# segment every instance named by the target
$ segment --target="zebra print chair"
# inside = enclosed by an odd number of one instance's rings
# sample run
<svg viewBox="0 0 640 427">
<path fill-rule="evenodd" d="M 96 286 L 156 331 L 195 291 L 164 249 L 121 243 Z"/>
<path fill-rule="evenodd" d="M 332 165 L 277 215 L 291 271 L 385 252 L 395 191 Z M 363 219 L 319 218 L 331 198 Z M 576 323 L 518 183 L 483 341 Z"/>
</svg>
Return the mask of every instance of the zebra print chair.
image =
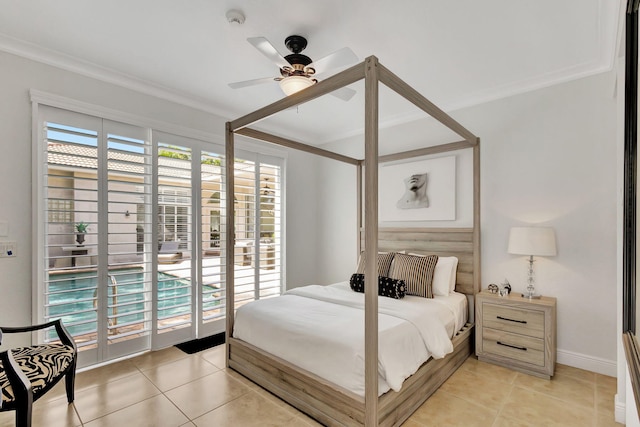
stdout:
<svg viewBox="0 0 640 427">
<path fill-rule="evenodd" d="M 0 327 L 0 345 L 2 341 L 2 334 L 30 332 L 54 326 L 61 342 L 41 344 L 7 350 L 0 353 L 0 412 L 5 411 L 15 410 L 16 427 L 31 427 L 32 403 L 45 394 L 64 377 L 66 382 L 66 391 L 68 402 L 74 402 L 74 385 L 77 356 L 77 348 L 73 339 L 60 320 L 60 319 L 43 324 L 24 327 Z"/>
</svg>

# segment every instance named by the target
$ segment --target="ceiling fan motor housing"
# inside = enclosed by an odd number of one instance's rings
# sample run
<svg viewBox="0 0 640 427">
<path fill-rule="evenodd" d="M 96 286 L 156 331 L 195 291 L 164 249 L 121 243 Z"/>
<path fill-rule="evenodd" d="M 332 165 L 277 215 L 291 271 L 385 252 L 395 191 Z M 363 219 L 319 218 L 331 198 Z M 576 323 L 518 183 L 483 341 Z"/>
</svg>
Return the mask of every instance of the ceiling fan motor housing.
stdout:
<svg viewBox="0 0 640 427">
<path fill-rule="evenodd" d="M 296 75 L 309 77 L 315 73 L 315 69 L 307 67 L 309 65 L 313 62 L 312 59 L 307 56 L 300 53 L 302 51 L 306 48 L 307 44 L 306 38 L 296 35 L 291 35 L 285 39 L 285 46 L 293 53 L 285 56 L 285 60 L 291 64 L 291 69 L 285 67 L 280 70 L 283 77 L 287 77 Z"/>
<path fill-rule="evenodd" d="M 295 54 L 302 52 L 306 48 L 307 44 L 307 40 L 303 37 L 298 35 L 290 35 L 285 40 L 285 45 L 289 50 Z"/>
</svg>

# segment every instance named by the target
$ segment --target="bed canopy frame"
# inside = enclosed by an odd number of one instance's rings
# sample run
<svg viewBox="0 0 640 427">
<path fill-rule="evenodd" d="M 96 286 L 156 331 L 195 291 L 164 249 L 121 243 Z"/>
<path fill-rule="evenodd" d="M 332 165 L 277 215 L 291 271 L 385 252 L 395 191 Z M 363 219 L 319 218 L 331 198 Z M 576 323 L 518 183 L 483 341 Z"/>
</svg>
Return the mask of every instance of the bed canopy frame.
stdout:
<svg viewBox="0 0 640 427">
<path fill-rule="evenodd" d="M 365 253 L 375 253 L 394 243 L 378 243 L 383 236 L 396 243 L 405 240 L 414 245 L 422 240 L 436 242 L 436 248 L 428 246 L 427 252 L 440 253 L 463 248 L 465 259 L 460 261 L 456 290 L 472 296 L 480 290 L 480 181 L 479 138 L 473 134 L 381 64 L 375 56 L 369 56 L 364 61 L 337 74 L 311 87 L 280 100 L 226 124 L 226 159 L 234 159 L 234 138 L 235 134 L 318 155 L 354 165 L 357 169 L 358 227 L 358 252 L 362 251 L 362 240 Z M 453 339 L 455 352 L 444 359 L 431 360 L 433 367 L 421 373 L 427 362 L 411 377 L 406 380 L 400 393 L 391 391 L 378 398 L 378 302 L 376 257 L 365 257 L 365 394 L 364 399 L 311 374 L 248 344 L 233 338 L 234 316 L 234 252 L 226 250 L 226 366 L 239 372 L 304 412 L 326 424 L 335 425 L 400 425 L 453 373 L 473 350 L 472 339 L 473 324 L 467 324 Z M 378 163 L 457 150 L 473 148 L 473 228 L 398 229 L 378 229 Z M 251 124 L 284 110 L 312 100 L 363 79 L 365 95 L 364 159 L 357 159 L 250 128 Z M 378 123 L 379 81 L 459 135 L 464 140 L 383 156 L 378 155 Z M 234 248 L 234 205 L 229 203 L 226 210 L 226 248 Z M 234 162 L 226 161 L 226 191 L 232 201 L 234 192 Z M 411 236 L 395 238 L 394 233 L 403 234 L 411 229 Z M 364 205 L 362 191 L 362 167 L 364 167 Z M 311 397 L 297 395 L 307 392 Z M 420 246 L 413 249 L 420 252 Z M 421 385 L 425 380 L 429 385 Z M 426 380 L 427 375 L 434 378 Z"/>
</svg>

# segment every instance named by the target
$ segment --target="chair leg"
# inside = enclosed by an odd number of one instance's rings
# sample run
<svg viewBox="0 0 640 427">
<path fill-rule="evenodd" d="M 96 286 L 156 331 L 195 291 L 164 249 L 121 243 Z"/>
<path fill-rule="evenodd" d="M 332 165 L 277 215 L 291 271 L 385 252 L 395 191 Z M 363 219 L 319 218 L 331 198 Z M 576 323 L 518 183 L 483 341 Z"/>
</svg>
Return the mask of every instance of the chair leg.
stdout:
<svg viewBox="0 0 640 427">
<path fill-rule="evenodd" d="M 68 372 L 66 373 L 65 378 L 66 393 L 67 395 L 68 403 L 72 403 L 74 400 L 74 389 L 76 369 L 76 360 L 74 360 Z"/>
<path fill-rule="evenodd" d="M 32 423 L 32 396 L 30 392 L 28 398 L 18 403 L 15 412 L 15 421 L 16 427 L 31 427 Z"/>
</svg>

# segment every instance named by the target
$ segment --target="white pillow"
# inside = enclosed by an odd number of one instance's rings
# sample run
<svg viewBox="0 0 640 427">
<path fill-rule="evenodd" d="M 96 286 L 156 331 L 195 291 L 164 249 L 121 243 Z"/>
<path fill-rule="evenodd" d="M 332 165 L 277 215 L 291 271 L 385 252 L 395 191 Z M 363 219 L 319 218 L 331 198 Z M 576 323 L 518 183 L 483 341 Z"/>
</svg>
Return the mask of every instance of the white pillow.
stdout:
<svg viewBox="0 0 640 427">
<path fill-rule="evenodd" d="M 449 293 L 453 293 L 455 290 L 457 276 L 457 272 L 458 258 L 456 257 L 449 257 L 453 259 L 452 264 L 452 268 L 451 272 L 450 281 Z"/>
<path fill-rule="evenodd" d="M 455 290 L 456 274 L 458 261 L 457 257 L 438 257 L 433 276 L 432 287 L 434 295 L 443 296 L 447 296 Z M 412 255 L 419 255 L 417 254 L 409 254 Z"/>
</svg>

